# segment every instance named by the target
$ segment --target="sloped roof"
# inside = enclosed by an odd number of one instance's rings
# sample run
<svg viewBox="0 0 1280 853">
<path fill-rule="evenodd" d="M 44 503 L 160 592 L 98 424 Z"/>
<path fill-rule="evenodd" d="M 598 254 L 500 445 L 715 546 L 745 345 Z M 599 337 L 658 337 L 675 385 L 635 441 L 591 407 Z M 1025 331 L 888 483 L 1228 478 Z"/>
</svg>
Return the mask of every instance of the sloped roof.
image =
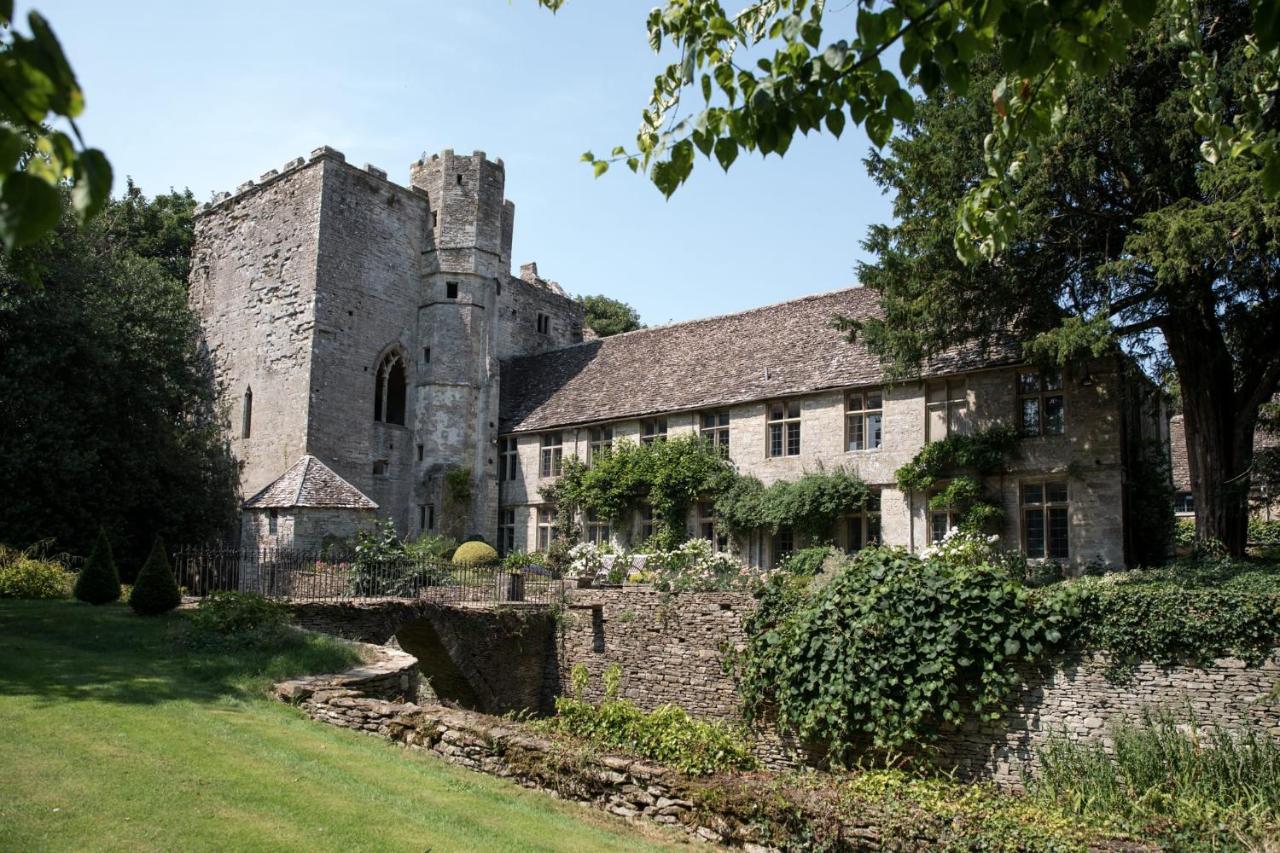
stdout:
<svg viewBox="0 0 1280 853">
<path fill-rule="evenodd" d="M 322 508 L 377 509 L 377 504 L 315 457 L 310 455 L 304 455 L 279 478 L 244 503 L 244 508 L 292 508 L 297 507 Z"/>
<path fill-rule="evenodd" d="M 882 362 L 860 342 L 849 344 L 844 334 L 831 326 L 836 315 L 867 318 L 880 315 L 878 293 L 861 287 L 805 297 L 743 312 L 625 333 L 537 355 L 515 358 L 504 363 L 501 387 L 502 431 L 519 432 L 733 404 L 829 389 L 877 384 L 883 380 Z M 921 374 L 940 375 L 1020 361 L 1020 345 L 1010 337 L 987 350 L 975 345 L 952 348 L 930 360 Z"/>
</svg>

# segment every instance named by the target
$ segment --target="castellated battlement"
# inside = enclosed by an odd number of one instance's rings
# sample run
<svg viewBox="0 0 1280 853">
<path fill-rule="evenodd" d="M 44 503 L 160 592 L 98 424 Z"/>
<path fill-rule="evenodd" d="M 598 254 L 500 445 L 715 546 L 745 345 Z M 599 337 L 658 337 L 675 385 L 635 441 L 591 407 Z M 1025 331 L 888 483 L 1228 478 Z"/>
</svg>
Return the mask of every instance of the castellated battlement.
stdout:
<svg viewBox="0 0 1280 853">
<path fill-rule="evenodd" d="M 251 179 L 239 184 L 233 193 L 226 191 L 215 193 L 211 202 L 196 206 L 195 216 L 205 215 L 258 192 L 264 187 L 290 177 L 302 170 L 323 161 L 346 165 L 348 169 L 365 174 L 379 181 L 392 191 L 421 199 L 427 196 L 426 190 L 417 186 L 404 186 L 389 179 L 385 170 L 368 163 L 361 169 L 346 163 L 346 157 L 342 152 L 328 146 L 319 146 L 306 157 L 296 157 L 284 163 L 281 167 L 269 169 L 260 175 L 256 181 Z M 484 158 L 483 152 L 476 152 L 480 159 Z M 500 169 L 502 164 L 500 159 L 496 164 Z M 453 155 L 450 150 L 446 154 Z M 432 155 L 434 159 L 440 155 Z"/>
</svg>

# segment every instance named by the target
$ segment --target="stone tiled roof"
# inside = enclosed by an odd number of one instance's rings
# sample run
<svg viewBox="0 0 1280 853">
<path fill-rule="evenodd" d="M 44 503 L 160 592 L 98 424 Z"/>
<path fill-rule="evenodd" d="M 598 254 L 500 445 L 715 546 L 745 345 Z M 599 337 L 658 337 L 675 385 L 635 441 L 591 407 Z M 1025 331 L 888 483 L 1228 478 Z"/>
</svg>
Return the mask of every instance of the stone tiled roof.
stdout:
<svg viewBox="0 0 1280 853">
<path fill-rule="evenodd" d="M 830 324 L 836 315 L 864 318 L 879 315 L 878 293 L 860 287 L 806 297 L 739 313 L 625 333 L 542 354 L 513 359 L 503 364 L 501 391 L 502 431 L 517 432 L 717 406 L 882 382 L 882 363 L 860 342 L 852 344 Z M 930 360 L 922 374 L 941 375 L 1019 361 L 1020 346 L 1011 338 L 987 349 L 976 346 L 955 347 Z"/>
<path fill-rule="evenodd" d="M 244 508 L 292 508 L 297 507 L 320 508 L 377 509 L 377 504 L 315 457 L 310 455 L 305 455 L 276 480 L 244 503 Z"/>
<path fill-rule="evenodd" d="M 1184 419 L 1183 415 L 1179 414 L 1170 418 L 1169 431 L 1172 479 L 1175 490 L 1180 491 L 1190 491 L 1192 487 L 1189 468 Z"/>
</svg>

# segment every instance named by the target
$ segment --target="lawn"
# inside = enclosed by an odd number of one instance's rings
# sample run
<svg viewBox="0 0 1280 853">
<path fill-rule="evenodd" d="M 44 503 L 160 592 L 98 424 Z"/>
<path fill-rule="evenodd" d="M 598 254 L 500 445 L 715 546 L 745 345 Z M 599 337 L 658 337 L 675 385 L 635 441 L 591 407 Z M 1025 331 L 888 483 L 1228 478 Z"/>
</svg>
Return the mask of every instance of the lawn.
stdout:
<svg viewBox="0 0 1280 853">
<path fill-rule="evenodd" d="M 177 642 L 185 616 L 142 619 L 120 604 L 95 608 L 77 602 L 0 601 L 0 848 L 18 850 L 446 850 L 656 850 L 667 836 L 639 833 L 600 814 L 364 736 L 311 721 L 293 709 L 264 697 L 270 680 L 342 665 L 349 652 L 319 637 L 284 653 L 194 653 Z"/>
</svg>

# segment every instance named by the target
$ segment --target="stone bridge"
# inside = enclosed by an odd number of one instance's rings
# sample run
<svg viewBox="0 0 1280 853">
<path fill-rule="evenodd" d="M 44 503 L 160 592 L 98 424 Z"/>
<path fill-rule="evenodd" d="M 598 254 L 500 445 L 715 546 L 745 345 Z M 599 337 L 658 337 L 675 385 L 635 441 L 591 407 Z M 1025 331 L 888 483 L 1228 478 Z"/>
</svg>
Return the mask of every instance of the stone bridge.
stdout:
<svg viewBox="0 0 1280 853">
<path fill-rule="evenodd" d="M 418 658 L 423 682 L 420 690 L 426 702 L 432 696 L 444 703 L 492 714 L 523 710 L 549 712 L 559 691 L 555 610 L 548 605 L 506 603 L 502 605 L 450 604 L 421 599 L 386 598 L 349 601 L 288 601 L 288 605 L 298 626 L 363 642 L 398 647 Z"/>
</svg>

